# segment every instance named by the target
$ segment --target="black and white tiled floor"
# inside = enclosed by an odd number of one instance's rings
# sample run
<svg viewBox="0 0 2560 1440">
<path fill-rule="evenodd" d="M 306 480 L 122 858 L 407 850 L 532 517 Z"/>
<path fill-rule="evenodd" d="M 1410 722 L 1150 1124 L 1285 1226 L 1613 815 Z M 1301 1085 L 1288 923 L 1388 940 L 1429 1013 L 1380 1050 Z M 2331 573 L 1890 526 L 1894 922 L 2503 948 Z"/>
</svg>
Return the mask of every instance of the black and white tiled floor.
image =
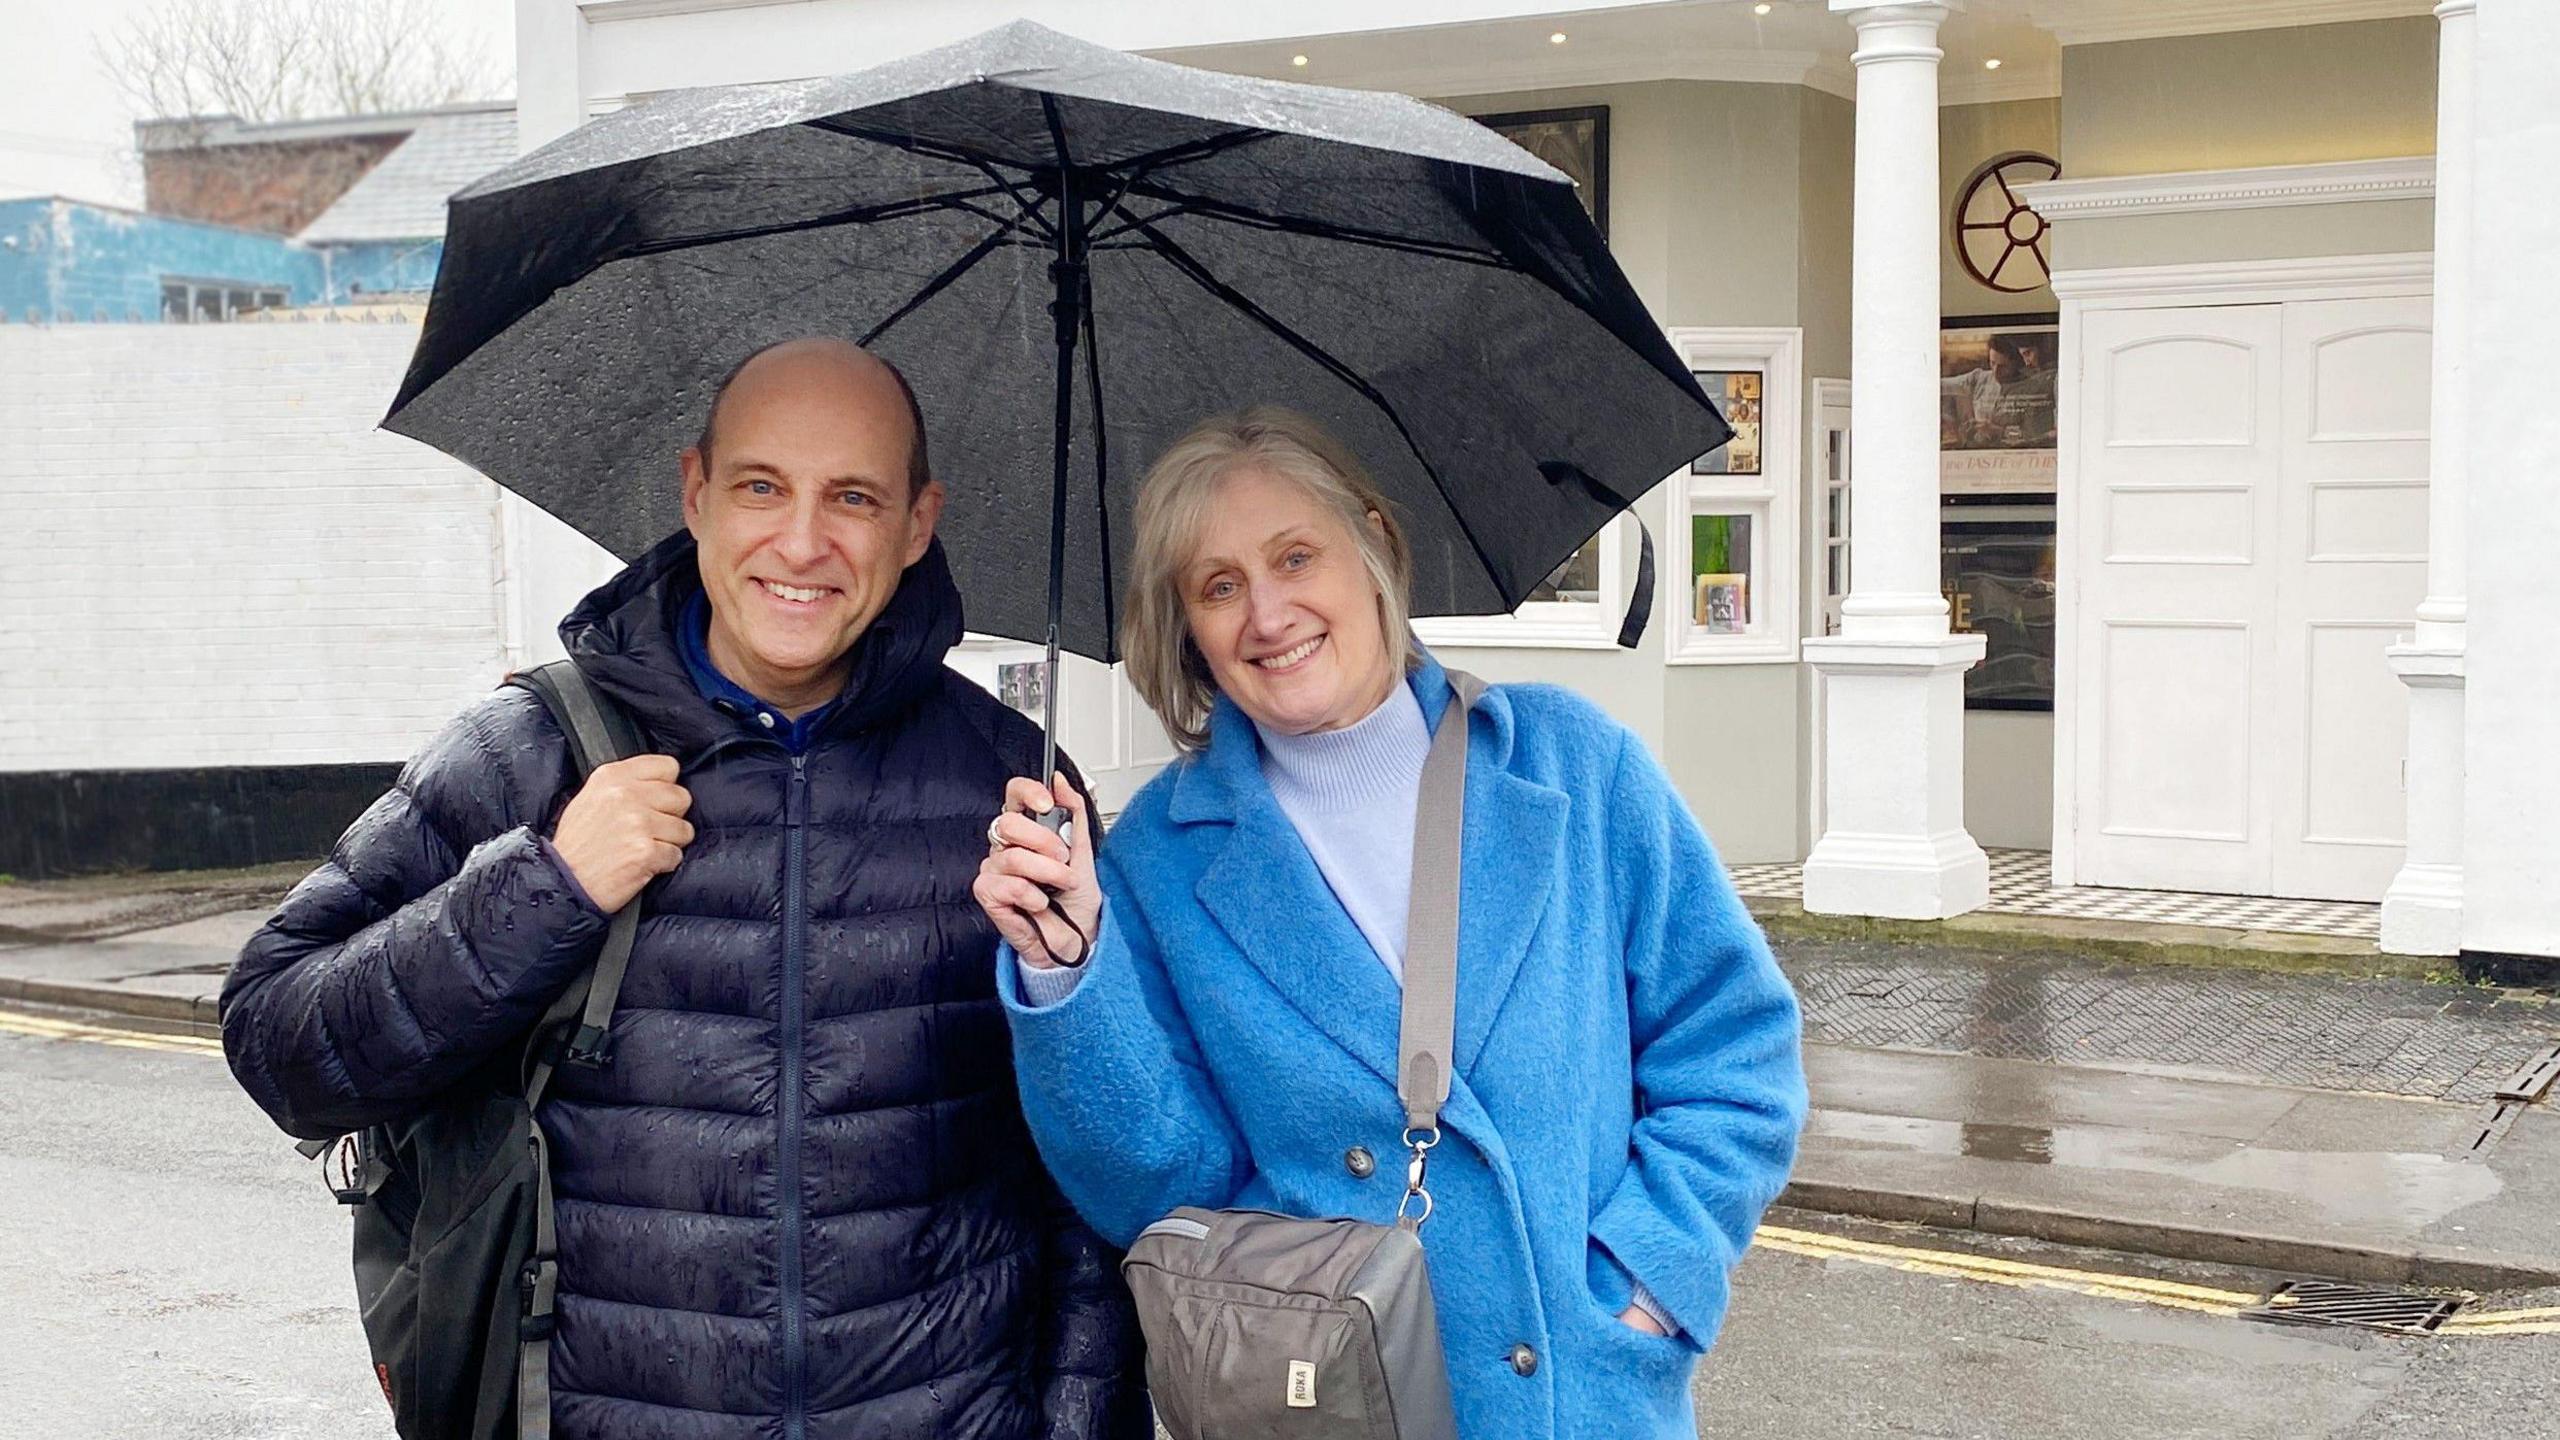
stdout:
<svg viewBox="0 0 2560 1440">
<path fill-rule="evenodd" d="M 2051 858 L 2045 851 L 1989 849 L 1991 898 L 1985 910 L 1998 913 L 2208 926 L 2250 930 L 2316 934 L 2356 939 L 2379 939 L 2379 906 L 2372 904 L 2082 886 L 2057 888 L 2050 883 Z M 1801 864 L 1772 863 L 1737 866 L 1732 872 L 1738 891 L 1748 898 L 1801 900 Z"/>
</svg>

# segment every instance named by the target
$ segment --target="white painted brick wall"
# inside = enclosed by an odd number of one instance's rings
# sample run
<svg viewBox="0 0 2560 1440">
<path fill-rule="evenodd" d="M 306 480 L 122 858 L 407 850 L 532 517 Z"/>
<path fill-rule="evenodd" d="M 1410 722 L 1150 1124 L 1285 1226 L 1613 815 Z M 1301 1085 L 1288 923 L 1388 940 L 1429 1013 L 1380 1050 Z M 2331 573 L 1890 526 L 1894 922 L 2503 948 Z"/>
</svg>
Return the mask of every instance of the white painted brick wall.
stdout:
<svg viewBox="0 0 2560 1440">
<path fill-rule="evenodd" d="M 495 485 L 433 449 L 377 429 L 418 333 L 412 324 L 317 324 L 0 326 L 0 771 L 397 761 L 504 674 Z"/>
</svg>

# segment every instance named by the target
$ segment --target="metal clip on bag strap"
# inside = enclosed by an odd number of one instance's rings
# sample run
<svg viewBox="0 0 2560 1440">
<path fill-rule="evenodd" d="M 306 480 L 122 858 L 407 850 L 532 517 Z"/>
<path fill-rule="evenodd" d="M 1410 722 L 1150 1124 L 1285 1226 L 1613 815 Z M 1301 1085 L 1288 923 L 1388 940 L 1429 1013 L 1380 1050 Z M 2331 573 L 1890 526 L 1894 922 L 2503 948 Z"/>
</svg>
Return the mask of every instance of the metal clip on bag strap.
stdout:
<svg viewBox="0 0 2560 1440">
<path fill-rule="evenodd" d="M 525 1076 L 525 1098 L 536 1179 L 535 1244 L 520 1279 L 522 1303 L 517 1381 L 517 1415 L 519 1440 L 548 1440 L 551 1429 L 549 1354 L 558 1281 L 554 1198 L 550 1181 L 548 1143 L 536 1114 L 557 1062 L 601 1067 L 611 1061 L 604 1040 L 632 952 L 641 906 L 635 898 L 612 917 L 603 947 L 584 986 L 573 983 L 543 1016 L 529 1043 Z M 626 715 L 595 692 L 573 662 L 562 659 L 520 674 L 516 679 L 543 699 L 566 733 L 578 775 L 582 780 L 601 765 L 643 752 L 640 737 Z M 552 1036 L 573 1018 L 578 1024 L 563 1047 L 554 1050 Z"/>
<path fill-rule="evenodd" d="M 1405 1142 L 1411 1150 L 1406 1198 L 1399 1208 L 1399 1219 L 1418 1198 L 1422 1213 L 1409 1219 L 1416 1228 L 1431 1215 L 1431 1199 L 1423 1183 L 1428 1151 L 1438 1142 L 1438 1113 L 1449 1095 L 1453 1045 L 1459 896 L 1469 713 L 1484 689 L 1483 682 L 1469 674 L 1449 669 L 1452 698 L 1443 711 L 1425 761 L 1416 812 L 1400 1032 L 1398 1092 L 1406 1117 Z"/>
</svg>

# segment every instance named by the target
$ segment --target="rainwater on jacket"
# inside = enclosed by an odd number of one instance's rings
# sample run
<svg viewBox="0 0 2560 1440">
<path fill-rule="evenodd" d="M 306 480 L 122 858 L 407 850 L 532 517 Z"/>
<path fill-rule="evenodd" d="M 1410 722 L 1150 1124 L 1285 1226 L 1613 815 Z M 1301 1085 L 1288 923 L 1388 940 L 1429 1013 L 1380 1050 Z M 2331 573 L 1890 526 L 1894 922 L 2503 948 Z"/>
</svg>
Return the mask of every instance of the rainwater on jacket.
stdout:
<svg viewBox="0 0 2560 1440">
<path fill-rule="evenodd" d="M 845 697 L 800 756 L 701 698 L 680 661 L 673 626 L 700 585 L 690 538 L 679 533 L 586 599 L 560 630 L 570 655 L 681 767 L 697 834 L 677 869 L 651 884 L 604 1069 L 562 1068 L 542 1112 L 554 1153 L 563 1276 L 551 1370 L 560 1440 L 1098 1440 L 1147 1435 L 1137 1333 L 1110 1254 L 1059 1199 L 1023 1127 L 994 980 L 995 935 L 969 894 L 1006 778 L 1037 768 L 1038 731 L 942 663 L 962 629 L 960 601 L 938 546 L 914 566 L 856 648 Z M 286 1131 L 315 1139 L 414 1113 L 514 1048 L 557 991 L 594 956 L 606 923 L 539 843 L 574 788 L 564 736 L 533 695 L 501 688 L 432 740 L 244 949 L 221 999 L 226 1054 L 242 1085 Z"/>
</svg>

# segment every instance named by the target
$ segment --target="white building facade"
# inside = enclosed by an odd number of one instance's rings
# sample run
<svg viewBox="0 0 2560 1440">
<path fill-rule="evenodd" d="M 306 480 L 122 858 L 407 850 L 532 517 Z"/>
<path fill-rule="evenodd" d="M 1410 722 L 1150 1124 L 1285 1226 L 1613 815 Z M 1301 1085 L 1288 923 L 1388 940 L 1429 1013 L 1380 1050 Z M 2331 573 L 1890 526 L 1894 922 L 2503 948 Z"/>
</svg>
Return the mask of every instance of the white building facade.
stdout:
<svg viewBox="0 0 2560 1440">
<path fill-rule="evenodd" d="M 2527 658 L 2560 607 L 2538 544 L 2556 520 L 2545 407 L 2514 399 L 2560 366 L 2501 337 L 2554 302 L 2521 247 L 2560 222 L 2548 190 L 2522 178 L 2560 114 L 2530 76 L 2550 10 L 2526 0 L 1980 0 L 1570 5 L 1458 0 L 1222 7 L 1053 0 L 1030 17 L 1100 42 L 1213 68 L 1420 94 L 1480 117 L 1604 115 L 1596 189 L 1620 264 L 1699 372 L 1754 378 L 1755 452 L 1669 480 L 1640 512 L 1663 542 L 1665 582 L 1644 648 L 1616 651 L 1606 637 L 1632 571 L 1633 530 L 1613 526 L 1569 591 L 1503 618 L 1425 623 L 1426 638 L 1486 674 L 1575 684 L 1650 740 L 1733 861 L 1803 858 L 1809 909 L 1935 918 L 1982 904 L 1985 845 L 2050 851 L 2056 882 L 2384 902 L 2385 948 L 2410 953 L 2560 951 L 2560 921 L 2527 876 L 2560 859 L 2549 664 Z M 662 89 L 854 68 L 1014 18 L 1014 6 L 971 0 L 521 0 L 526 143 Z M 2007 385 L 1961 357 L 1966 329 L 2008 333 L 2052 406 L 2000 455 L 1966 454 L 1956 405 Z M 1078 672 L 1079 750 L 1126 789 L 1162 755 L 1098 671 Z M 2498 305 L 2475 279 L 2497 263 Z"/>
<path fill-rule="evenodd" d="M 1424 621 L 1426 640 L 1488 678 L 1559 681 L 1587 693 L 1650 742 L 1732 863 L 1801 861 L 1810 910 L 1939 919 L 1983 904 L 1986 849 L 2049 852 L 2055 882 L 2380 902 L 2386 951 L 2560 955 L 2560 667 L 2549 658 L 2560 599 L 2560 358 L 2541 338 L 2560 331 L 2559 97 L 2536 57 L 2560 53 L 2560 7 L 2522 0 L 1716 0 L 1639 4 L 1418 0 L 1203 6 L 1152 0 L 518 0 L 519 140 L 527 149 L 658 91 L 853 70 L 1025 16 L 1093 41 L 1215 69 L 1417 94 L 1499 125 L 1582 177 L 1621 267 L 1745 437 L 1662 484 L 1635 512 L 1658 542 L 1663 583 L 1641 648 L 1611 643 L 1636 573 L 1637 530 L 1621 520 L 1517 616 Z M 488 531 L 502 658 L 539 658 L 558 615 L 611 566 L 593 546 L 510 499 Z M 1078 660 L 1064 683 L 1065 742 L 1114 806 L 1172 753 L 1110 672 Z M 990 682 L 1029 651 L 984 641 L 960 660 Z"/>
</svg>

